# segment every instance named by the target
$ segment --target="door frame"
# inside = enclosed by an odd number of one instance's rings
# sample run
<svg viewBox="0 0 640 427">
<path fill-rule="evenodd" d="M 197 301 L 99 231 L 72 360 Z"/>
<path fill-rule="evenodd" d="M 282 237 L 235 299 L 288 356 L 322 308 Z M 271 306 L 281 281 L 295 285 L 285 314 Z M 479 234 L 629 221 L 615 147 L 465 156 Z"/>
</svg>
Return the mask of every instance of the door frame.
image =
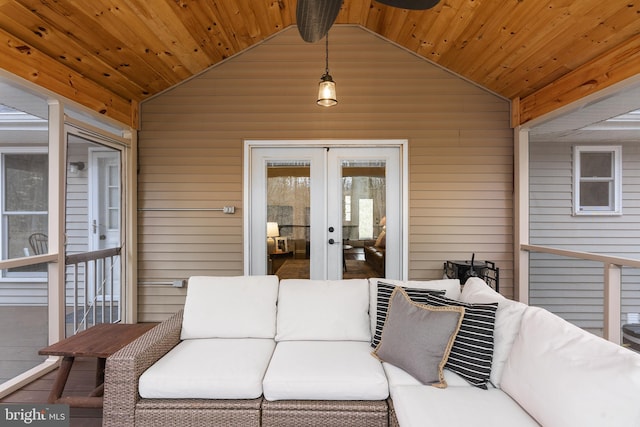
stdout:
<svg viewBox="0 0 640 427">
<path fill-rule="evenodd" d="M 129 179 L 131 175 L 131 166 L 136 163 L 131 160 L 130 146 L 126 139 L 109 134 L 99 129 L 85 125 L 73 119 L 65 117 L 64 136 L 65 153 L 71 136 L 84 140 L 88 145 L 86 161 L 88 170 L 86 178 L 87 192 L 87 238 L 85 251 L 95 250 L 93 241 L 91 219 L 95 214 L 96 207 L 92 196 L 97 180 L 95 164 L 91 164 L 104 152 L 110 152 L 117 153 L 119 165 L 119 177 L 120 183 L 119 200 L 119 238 L 122 251 L 120 256 L 118 276 L 118 294 L 117 301 L 119 301 L 121 321 L 126 322 L 134 322 L 137 317 L 135 302 L 135 286 L 130 286 L 136 281 L 131 279 L 136 272 L 136 268 L 131 268 L 125 260 L 131 258 L 126 254 L 131 250 L 127 248 L 127 237 L 132 237 L 131 232 L 135 234 L 131 214 L 136 212 L 130 208 L 135 203 L 135 191 L 131 191 L 134 185 Z M 87 274 L 93 276 L 92 265 L 87 265 Z M 92 290 L 86 295 L 93 298 Z M 66 287 L 68 283 L 64 281 L 62 286 Z"/>
<path fill-rule="evenodd" d="M 100 244 L 100 227 L 104 225 L 99 220 L 105 206 L 101 206 L 101 202 L 98 196 L 101 192 L 101 178 L 108 179 L 108 171 L 104 177 L 100 175 L 106 171 L 100 168 L 100 160 L 106 158 L 116 161 L 118 169 L 118 193 L 119 199 L 118 214 L 117 245 L 122 246 L 123 238 L 122 215 L 123 192 L 122 151 L 86 138 L 91 143 L 102 146 L 88 147 L 88 167 L 89 171 L 87 183 L 88 213 L 87 233 L 88 233 L 87 251 L 91 252 L 103 249 Z M 115 265 L 111 265 L 114 283 L 113 293 L 104 293 L 105 298 L 109 297 L 113 301 L 120 301 L 123 281 L 121 271 L 122 261 Z M 100 276 L 101 272 L 94 272 L 95 265 L 91 263 L 87 266 L 89 277 L 97 277 L 102 281 L 106 279 Z M 108 244 L 110 231 L 106 227 L 105 236 L 108 248 L 113 247 Z M 89 297 L 101 299 L 101 296 L 92 295 L 94 289 L 89 287 Z M 107 204 L 108 196 L 108 190 L 104 200 Z M 108 222 L 108 218 L 104 219 Z"/>
<path fill-rule="evenodd" d="M 101 213 L 100 201 L 94 195 L 100 192 L 99 183 L 100 185 L 100 173 L 99 162 L 100 158 L 113 157 L 117 158 L 119 179 L 121 179 L 122 159 L 121 161 L 122 154 L 119 150 L 106 147 L 90 147 L 88 150 L 88 158 L 89 170 L 87 187 L 89 200 L 88 207 L 88 232 L 90 237 L 88 240 L 88 251 L 101 250 L 99 242 L 99 229 L 97 233 L 93 232 L 93 221 L 97 221 Z M 118 240 L 122 242 L 121 205 L 121 199 L 118 209 L 119 213 L 118 218 L 119 221 L 118 228 L 119 233 Z M 119 194 L 122 195 L 122 182 L 119 182 Z M 97 226 L 101 225 L 96 222 Z"/>
<path fill-rule="evenodd" d="M 408 139 L 388 139 L 378 140 L 374 139 L 356 140 L 337 140 L 314 139 L 310 140 L 244 140 L 243 170 L 244 172 L 243 207 L 244 214 L 243 219 L 243 268 L 245 276 L 250 274 L 251 248 L 251 218 L 252 208 L 251 204 L 252 160 L 252 148 L 364 148 L 368 147 L 375 148 L 382 147 L 399 148 L 400 159 L 401 213 L 400 217 L 401 239 L 400 258 L 401 256 L 400 280 L 406 280 L 408 275 L 408 231 L 409 227 L 408 214 Z"/>
</svg>

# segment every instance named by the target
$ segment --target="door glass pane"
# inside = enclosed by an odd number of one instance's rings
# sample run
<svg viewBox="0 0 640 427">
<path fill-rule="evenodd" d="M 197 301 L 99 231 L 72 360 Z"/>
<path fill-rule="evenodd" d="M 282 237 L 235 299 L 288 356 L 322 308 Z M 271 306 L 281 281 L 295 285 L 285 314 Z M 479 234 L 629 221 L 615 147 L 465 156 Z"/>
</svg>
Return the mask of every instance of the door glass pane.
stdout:
<svg viewBox="0 0 640 427">
<path fill-rule="evenodd" d="M 384 161 L 365 161 L 343 160 L 341 164 L 342 181 L 343 223 L 342 227 L 343 247 L 342 256 L 343 278 L 358 278 L 385 277 L 386 243 L 385 237 L 386 207 L 386 165 Z"/>
<path fill-rule="evenodd" d="M 107 204 L 105 207 L 107 219 L 105 221 L 105 225 L 108 230 L 115 231 L 119 231 L 119 224 L 120 212 L 119 208 L 120 202 L 120 184 L 119 169 L 118 165 L 109 164 L 106 167 L 108 175 L 108 181 L 106 186 L 107 198 Z M 111 241 L 111 245 L 118 242 Z"/>
<path fill-rule="evenodd" d="M 293 278 L 310 278 L 310 162 L 298 161 L 267 162 L 267 251 L 268 273 L 278 275 L 280 279 Z"/>
</svg>

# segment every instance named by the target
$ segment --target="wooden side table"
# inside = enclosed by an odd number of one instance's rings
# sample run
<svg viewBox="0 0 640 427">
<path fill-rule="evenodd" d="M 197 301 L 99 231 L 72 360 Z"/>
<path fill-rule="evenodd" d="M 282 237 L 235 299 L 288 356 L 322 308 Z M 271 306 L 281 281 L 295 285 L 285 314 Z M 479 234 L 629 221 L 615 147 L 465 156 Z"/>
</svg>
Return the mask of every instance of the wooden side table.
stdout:
<svg viewBox="0 0 640 427">
<path fill-rule="evenodd" d="M 272 265 L 272 274 L 276 274 L 279 269 L 284 263 L 287 259 L 291 259 L 295 256 L 293 251 L 282 251 L 280 252 L 274 252 L 269 255 Z"/>
<path fill-rule="evenodd" d="M 99 324 L 68 338 L 62 340 L 38 351 L 40 355 L 63 356 L 62 360 L 55 380 L 48 398 L 48 403 L 67 404 L 74 407 L 99 408 L 103 406 L 104 374 L 106 358 L 154 327 L 157 323 L 119 324 Z M 87 396 L 73 396 L 61 397 L 68 379 L 75 357 L 97 357 L 96 382 L 96 388 Z"/>
</svg>

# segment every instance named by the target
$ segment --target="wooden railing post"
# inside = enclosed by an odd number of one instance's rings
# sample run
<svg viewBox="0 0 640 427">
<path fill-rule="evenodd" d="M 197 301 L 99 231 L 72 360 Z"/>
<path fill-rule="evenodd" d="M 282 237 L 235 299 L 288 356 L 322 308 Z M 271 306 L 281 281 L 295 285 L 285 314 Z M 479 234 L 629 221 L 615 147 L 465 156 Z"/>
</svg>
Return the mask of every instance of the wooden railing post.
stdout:
<svg viewBox="0 0 640 427">
<path fill-rule="evenodd" d="M 621 273 L 622 269 L 620 265 L 605 263 L 604 268 L 604 338 L 617 344 L 621 344 L 622 335 L 621 330 Z"/>
<path fill-rule="evenodd" d="M 514 299 L 527 304 L 529 303 L 529 268 L 530 258 L 529 253 L 522 249 L 522 245 L 529 244 L 529 228 L 530 230 L 529 217 L 530 204 L 529 197 L 529 134 L 528 130 L 517 127 L 514 131 L 514 208 L 514 282 Z"/>
</svg>

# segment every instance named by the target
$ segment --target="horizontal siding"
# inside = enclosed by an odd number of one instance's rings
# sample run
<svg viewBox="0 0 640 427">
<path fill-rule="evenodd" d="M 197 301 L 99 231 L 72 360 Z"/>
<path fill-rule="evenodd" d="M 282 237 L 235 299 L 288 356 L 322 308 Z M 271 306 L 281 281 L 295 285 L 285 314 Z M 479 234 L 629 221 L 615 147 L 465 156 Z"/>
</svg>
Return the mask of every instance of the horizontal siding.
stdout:
<svg viewBox="0 0 640 427">
<path fill-rule="evenodd" d="M 82 138 L 71 136 L 67 154 L 69 162 L 84 162 L 86 167 L 73 175 L 68 173 L 66 187 L 66 243 L 65 248 L 66 254 L 71 254 L 87 252 L 89 247 L 89 172 L 90 168 L 87 145 Z M 81 264 L 78 268 L 78 278 L 75 277 L 75 267 L 69 265 L 66 269 L 65 278 L 66 288 L 65 299 L 67 306 L 72 307 L 76 302 L 83 307 L 85 300 L 84 283 L 86 276 L 85 266 Z M 78 289 L 76 293 L 75 286 L 76 279 L 78 283 Z"/>
<path fill-rule="evenodd" d="M 161 284 L 198 274 L 238 275 L 243 273 L 243 141 L 247 139 L 408 139 L 409 145 L 409 278 L 413 279 L 441 279 L 445 260 L 477 258 L 495 261 L 501 269 L 501 288 L 507 297 L 513 294 L 513 174 L 513 134 L 509 126 L 509 103 L 362 29 L 354 27 L 335 26 L 331 31 L 329 69 L 337 83 L 339 105 L 328 110 L 315 105 L 316 86 L 324 69 L 324 43 L 305 44 L 293 27 L 191 80 L 142 104 L 139 140 L 139 208 L 217 208 L 229 205 L 236 206 L 236 215 L 225 215 L 220 212 L 138 212 L 139 262 L 139 320 L 160 320 L 181 307 L 186 291 Z"/>
<path fill-rule="evenodd" d="M 46 282 L 0 282 L 0 306 L 46 306 L 48 301 L 48 286 Z"/>
<path fill-rule="evenodd" d="M 623 216 L 572 216 L 572 150 L 574 144 L 533 140 L 530 145 L 530 244 L 640 259 L 640 187 L 640 150 L 636 142 L 622 143 L 623 163 Z M 582 327 L 597 331 L 603 329 L 603 303 L 604 275 L 603 264 L 541 254 L 531 254 L 530 283 L 530 304 L 541 306 Z M 622 276 L 622 303 L 623 323 L 628 312 L 640 312 L 640 298 L 637 294 L 640 289 L 638 269 L 624 268 Z M 605 139 L 600 144 L 608 143 Z"/>
</svg>

